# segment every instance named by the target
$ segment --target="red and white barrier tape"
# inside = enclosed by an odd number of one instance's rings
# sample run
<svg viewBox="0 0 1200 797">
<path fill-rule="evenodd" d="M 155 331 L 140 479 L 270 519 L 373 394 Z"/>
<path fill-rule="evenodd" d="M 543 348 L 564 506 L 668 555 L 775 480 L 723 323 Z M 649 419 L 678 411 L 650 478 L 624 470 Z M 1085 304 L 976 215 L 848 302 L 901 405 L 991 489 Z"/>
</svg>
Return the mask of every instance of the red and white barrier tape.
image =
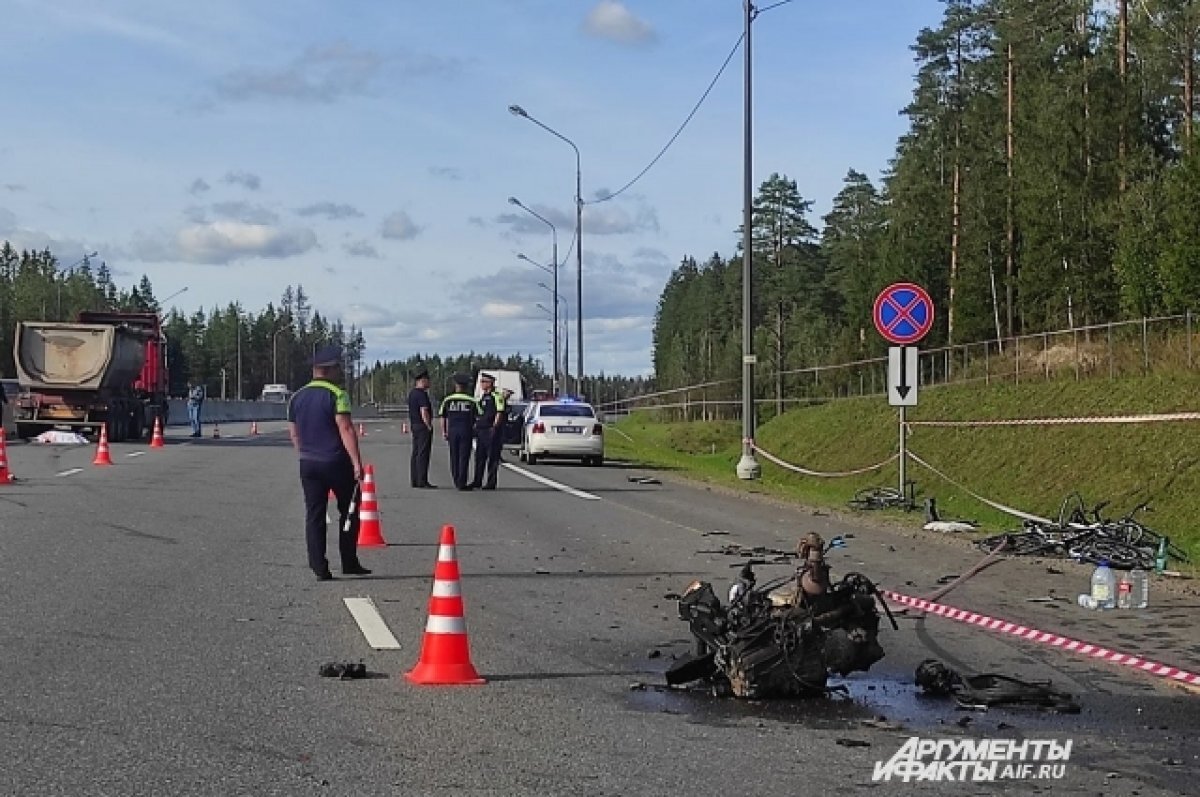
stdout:
<svg viewBox="0 0 1200 797">
<path fill-rule="evenodd" d="M 756 452 L 762 455 L 767 460 L 780 467 L 803 475 L 816 477 L 829 478 L 845 477 L 867 473 L 877 470 L 898 459 L 899 454 L 894 454 L 882 462 L 872 466 L 849 471 L 835 472 L 823 472 L 811 470 L 786 462 L 766 451 L 750 440 L 745 442 L 750 442 Z"/>
<path fill-rule="evenodd" d="M 1058 648 L 1112 663 L 1127 666 L 1162 678 L 1200 688 L 1200 675 L 1182 669 L 1078 640 L 1003 620 L 882 589 L 881 593 L 889 600 L 943 617 Z"/>
<path fill-rule="evenodd" d="M 1178 412 L 1173 413 L 1112 416 L 1080 417 L 962 421 L 947 420 L 943 421 L 936 420 L 928 421 L 907 421 L 908 426 L 947 427 L 973 427 L 1095 424 L 1135 424 L 1144 423 L 1200 420 L 1200 412 Z"/>
<path fill-rule="evenodd" d="M 929 470 L 947 482 L 966 493 L 978 501 L 1007 514 L 1026 520 L 1029 520 L 1045 524 L 1054 524 L 1051 520 L 1022 511 L 988 499 L 971 490 L 946 474 L 932 466 L 909 449 L 906 453 L 910 459 Z"/>
</svg>

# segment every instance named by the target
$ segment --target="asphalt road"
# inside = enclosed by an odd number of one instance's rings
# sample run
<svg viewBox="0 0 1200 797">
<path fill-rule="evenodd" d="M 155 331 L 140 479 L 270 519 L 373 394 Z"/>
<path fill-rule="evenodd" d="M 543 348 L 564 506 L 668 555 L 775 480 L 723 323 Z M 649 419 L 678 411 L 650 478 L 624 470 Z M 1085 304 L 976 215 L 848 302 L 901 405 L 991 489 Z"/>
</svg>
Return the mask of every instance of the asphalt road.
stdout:
<svg viewBox="0 0 1200 797">
<path fill-rule="evenodd" d="M 904 618 L 881 635 L 888 656 L 869 673 L 846 678 L 852 697 L 766 704 L 664 690 L 662 672 L 690 641 L 667 594 L 698 577 L 713 579 L 722 594 L 741 560 L 719 551 L 731 543 L 791 549 L 802 532 L 853 533 L 848 548 L 831 554 L 835 577 L 853 567 L 902 592 L 928 594 L 940 578 L 978 560 L 966 547 L 865 526 L 673 480 L 639 486 L 618 462 L 599 469 L 549 464 L 519 468 L 573 489 L 569 492 L 505 467 L 497 492 L 450 491 L 445 447 L 435 445 L 432 492 L 408 489 L 408 440 L 394 423 L 368 421 L 364 450 L 378 477 L 385 548 L 362 551 L 373 576 L 318 583 L 306 567 L 296 463 L 280 424 L 263 424 L 263 436 L 187 439 L 173 429 L 163 450 L 116 444 L 111 469 L 90 466 L 94 449 L 9 445 L 16 484 L 0 487 L 0 683 L 0 793 L 16 795 L 391 795 L 395 794 L 746 795 L 802 793 L 1065 794 L 1188 794 L 1197 774 L 1200 698 L 1146 676 L 936 618 Z M 1061 601 L 1053 608 L 1021 601 L 1047 589 L 1028 565 L 1008 563 L 984 572 L 944 600 L 978 611 L 1032 612 L 1017 619 L 1089 637 L 1150 645 L 1195 669 L 1194 601 L 1159 599 L 1157 613 L 1098 618 Z M 872 772 L 910 737 L 1071 740 L 1073 752 L 1062 780 L 924 784 L 872 783 Z M 476 687 L 416 687 L 403 679 L 420 649 L 440 528 L 455 525 L 473 661 L 490 682 Z M 1008 709 L 969 714 L 915 693 L 915 665 L 932 655 L 965 670 L 1047 679 L 1078 696 L 1084 711 L 1075 716 Z M 371 597 L 402 649 L 373 651 L 341 599 Z M 323 662 L 364 659 L 373 677 L 355 682 L 318 677 Z M 1074 594 L 1077 584 L 1058 575 L 1058 592 Z"/>
</svg>

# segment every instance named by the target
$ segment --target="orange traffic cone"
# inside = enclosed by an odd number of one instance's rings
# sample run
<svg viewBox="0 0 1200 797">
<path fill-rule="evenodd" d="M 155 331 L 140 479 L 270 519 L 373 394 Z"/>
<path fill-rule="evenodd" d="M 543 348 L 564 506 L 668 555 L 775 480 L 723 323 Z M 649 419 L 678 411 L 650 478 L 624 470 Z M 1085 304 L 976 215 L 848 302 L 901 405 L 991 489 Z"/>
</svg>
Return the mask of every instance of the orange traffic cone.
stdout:
<svg viewBox="0 0 1200 797">
<path fill-rule="evenodd" d="M 367 435 L 364 424 L 360 423 L 358 427 L 358 434 L 360 438 L 365 438 Z"/>
<path fill-rule="evenodd" d="M 372 465 L 366 465 L 362 485 L 362 502 L 359 511 L 360 523 L 357 546 L 362 547 L 386 547 L 387 543 L 382 536 L 374 478 L 374 470 Z"/>
<path fill-rule="evenodd" d="M 0 485 L 7 484 L 11 484 L 15 479 L 8 467 L 6 448 L 6 431 L 0 426 Z"/>
<path fill-rule="evenodd" d="M 108 439 L 107 426 L 103 425 L 101 428 L 96 454 L 92 463 L 95 466 L 109 466 L 114 464 L 110 455 Z"/>
<path fill-rule="evenodd" d="M 253 421 L 251 425 L 250 432 L 248 433 L 252 436 L 256 436 L 260 434 L 259 433 L 256 421 Z"/>
<path fill-rule="evenodd" d="M 214 430 L 212 435 L 213 439 L 220 439 L 221 435 L 220 434 L 219 423 L 214 422 Z"/>
<path fill-rule="evenodd" d="M 487 682 L 476 671 L 471 661 L 467 636 L 456 551 L 455 532 L 453 526 L 445 525 L 442 530 L 427 623 L 419 661 L 404 677 L 412 683 L 426 685 L 455 685 L 482 684 Z"/>
<path fill-rule="evenodd" d="M 150 448 L 160 448 L 165 446 L 160 417 L 156 417 L 155 420 L 152 437 L 150 444 Z"/>
</svg>

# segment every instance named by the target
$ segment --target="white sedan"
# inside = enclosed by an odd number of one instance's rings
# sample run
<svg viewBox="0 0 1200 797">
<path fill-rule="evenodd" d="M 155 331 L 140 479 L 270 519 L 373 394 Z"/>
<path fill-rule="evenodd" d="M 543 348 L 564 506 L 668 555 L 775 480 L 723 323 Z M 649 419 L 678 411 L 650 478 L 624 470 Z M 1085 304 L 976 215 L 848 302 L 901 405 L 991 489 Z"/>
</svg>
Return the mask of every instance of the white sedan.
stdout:
<svg viewBox="0 0 1200 797">
<path fill-rule="evenodd" d="M 562 399 L 551 401 L 537 402 L 529 406 L 525 419 L 520 459 L 534 465 L 541 457 L 577 459 L 588 465 L 602 465 L 604 461 L 604 447 L 603 426 L 597 418 L 593 407 L 586 403 Z"/>
</svg>

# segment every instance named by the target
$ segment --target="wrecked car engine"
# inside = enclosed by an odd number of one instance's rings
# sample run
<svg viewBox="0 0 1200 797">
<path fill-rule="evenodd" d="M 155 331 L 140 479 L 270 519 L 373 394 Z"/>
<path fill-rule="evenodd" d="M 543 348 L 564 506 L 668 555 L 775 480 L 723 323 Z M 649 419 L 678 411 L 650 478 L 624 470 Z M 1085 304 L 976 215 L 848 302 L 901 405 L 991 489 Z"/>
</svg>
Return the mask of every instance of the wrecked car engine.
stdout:
<svg viewBox="0 0 1200 797">
<path fill-rule="evenodd" d="M 807 534 L 797 548 L 800 565 L 792 575 L 759 584 L 753 570 L 754 560 L 746 564 L 730 590 L 728 605 L 723 605 L 709 582 L 695 581 L 677 599 L 680 618 L 688 622 L 696 644 L 692 655 L 676 663 L 665 675 L 670 686 L 702 681 L 710 683 L 716 692 L 747 698 L 812 696 L 825 693 L 828 675 L 867 670 L 885 654 L 877 639 L 880 616 L 876 607 L 877 599 L 887 612 L 874 584 L 862 574 L 849 573 L 836 583 L 831 583 L 824 553 L 842 542 L 837 538 L 827 546 L 819 535 Z"/>
</svg>

